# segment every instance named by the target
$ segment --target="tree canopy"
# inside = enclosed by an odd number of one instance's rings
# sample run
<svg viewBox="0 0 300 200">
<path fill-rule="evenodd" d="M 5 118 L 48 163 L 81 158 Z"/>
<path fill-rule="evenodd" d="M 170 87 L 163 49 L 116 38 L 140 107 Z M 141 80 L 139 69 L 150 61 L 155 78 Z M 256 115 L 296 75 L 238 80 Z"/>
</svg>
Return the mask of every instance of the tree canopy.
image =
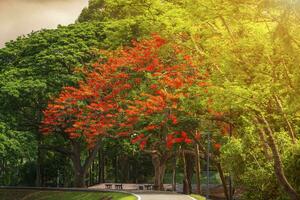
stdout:
<svg viewBox="0 0 300 200">
<path fill-rule="evenodd" d="M 231 192 L 227 186 L 226 176 L 230 174 L 235 185 L 244 189 L 243 199 L 299 199 L 300 185 L 297 173 L 299 169 L 299 92 L 300 88 L 299 45 L 299 17 L 300 5 L 298 1 L 271 0 L 256 1 L 220 0 L 213 1 L 201 0 L 116 0 L 90 0 L 88 7 L 84 8 L 75 25 L 61 26 L 54 30 L 42 30 L 8 43 L 0 51 L 0 132 L 0 153 L 6 161 L 0 167 L 25 163 L 24 159 L 38 160 L 40 147 L 50 148 L 54 146 L 58 153 L 71 154 L 65 150 L 77 151 L 77 157 L 70 157 L 75 167 L 85 176 L 92 167 L 96 154 L 103 155 L 102 146 L 111 146 L 114 141 L 126 149 L 127 159 L 134 157 L 138 145 L 142 153 L 150 153 L 156 178 L 154 183 L 160 188 L 165 169 L 171 158 L 182 167 L 185 187 L 190 184 L 191 173 L 202 166 L 198 159 L 211 158 L 214 169 L 218 171 L 227 200 Z M 117 157 L 107 165 L 116 167 L 121 158 Z M 23 143 L 28 143 L 33 147 L 26 151 Z M 157 33 L 150 41 L 150 33 Z M 15 153 L 16 159 L 8 162 Z M 42 137 L 42 131 L 50 137 Z M 212 137 L 207 141 L 207 132 Z M 38 129 L 43 119 L 42 129 Z M 79 186 L 85 185 L 81 179 Z"/>
</svg>

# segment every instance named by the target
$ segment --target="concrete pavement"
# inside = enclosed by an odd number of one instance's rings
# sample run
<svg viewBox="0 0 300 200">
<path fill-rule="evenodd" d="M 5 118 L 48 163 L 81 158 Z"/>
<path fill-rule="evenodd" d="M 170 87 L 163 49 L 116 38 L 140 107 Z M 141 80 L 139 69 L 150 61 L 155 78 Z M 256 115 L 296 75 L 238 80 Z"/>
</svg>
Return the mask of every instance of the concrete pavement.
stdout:
<svg viewBox="0 0 300 200">
<path fill-rule="evenodd" d="M 151 193 L 138 193 L 137 196 L 140 197 L 140 200 L 195 200 L 195 199 L 187 195 L 177 194 L 169 193 L 171 194 L 167 194 Z"/>
</svg>

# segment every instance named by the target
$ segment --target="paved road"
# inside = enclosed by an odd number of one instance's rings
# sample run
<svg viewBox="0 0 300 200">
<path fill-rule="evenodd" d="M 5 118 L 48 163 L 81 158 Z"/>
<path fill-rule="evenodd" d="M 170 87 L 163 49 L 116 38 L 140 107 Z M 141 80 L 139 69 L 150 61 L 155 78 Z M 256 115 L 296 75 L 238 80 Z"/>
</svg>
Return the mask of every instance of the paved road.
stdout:
<svg viewBox="0 0 300 200">
<path fill-rule="evenodd" d="M 141 197 L 141 200 L 192 200 L 194 199 L 190 197 L 190 196 L 178 194 L 160 194 L 152 193 L 148 193 L 142 194 L 144 193 L 138 193 L 140 194 L 136 194 Z"/>
<path fill-rule="evenodd" d="M 137 190 L 139 189 L 138 186 L 144 184 L 123 184 L 123 190 L 119 191 L 120 192 L 126 192 L 133 193 L 140 197 L 140 200 L 195 200 L 195 199 L 189 196 L 180 194 L 173 192 L 152 191 L 148 190 Z M 105 184 L 105 183 L 101 184 L 95 185 L 89 188 L 93 189 L 106 190 L 107 190 Z M 164 187 L 166 188 L 170 188 L 173 186 L 169 184 L 164 184 Z M 112 190 L 113 191 L 117 191 L 114 186 Z M 180 191 L 180 187 L 178 189 L 178 191 Z M 178 183 L 177 186 L 179 186 L 180 185 Z M 116 183 L 112 183 L 110 184 L 114 184 Z"/>
</svg>

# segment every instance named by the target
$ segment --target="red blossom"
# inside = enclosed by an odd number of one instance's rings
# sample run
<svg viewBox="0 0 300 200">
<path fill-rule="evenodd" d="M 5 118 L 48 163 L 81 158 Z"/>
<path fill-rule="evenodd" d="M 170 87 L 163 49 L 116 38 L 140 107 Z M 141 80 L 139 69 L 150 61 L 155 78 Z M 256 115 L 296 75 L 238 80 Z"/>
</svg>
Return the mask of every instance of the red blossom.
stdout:
<svg viewBox="0 0 300 200">
<path fill-rule="evenodd" d="M 45 134 L 49 134 L 56 131 L 65 133 L 71 139 L 79 137 L 85 138 L 88 143 L 93 142 L 97 139 L 99 135 L 105 135 L 112 132 L 119 136 L 130 136 L 131 130 L 137 127 L 142 127 L 145 134 L 139 134 L 130 141 L 134 144 L 139 143 L 141 149 L 145 148 L 147 143 L 146 138 L 152 133 L 151 137 L 158 137 L 153 130 L 167 125 L 171 132 L 180 129 L 180 114 L 182 111 L 181 98 L 189 98 L 188 89 L 192 86 L 201 86 L 205 90 L 207 89 L 206 78 L 209 74 L 204 74 L 192 63 L 193 57 L 185 53 L 176 45 L 172 45 L 175 46 L 172 58 L 175 64 L 171 64 L 162 61 L 162 53 L 161 48 L 168 42 L 156 34 L 154 34 L 151 39 L 133 42 L 133 47 L 123 49 L 112 52 L 104 52 L 108 57 L 107 61 L 102 60 L 93 64 L 93 70 L 83 68 L 82 72 L 86 75 L 85 79 L 79 82 L 77 88 L 73 87 L 65 87 L 56 99 L 52 101 L 44 112 L 44 119 L 41 126 L 41 131 Z M 185 131 L 183 127 L 178 133 L 167 134 L 165 142 L 166 146 L 170 148 L 176 143 L 192 143 Z M 162 117 L 161 122 L 154 122 L 161 125 L 156 125 L 152 124 L 157 117 Z M 146 127 L 138 126 L 141 121 L 145 124 L 150 124 Z M 186 61 L 182 60 L 182 56 Z M 169 123 L 173 123 L 171 127 Z"/>
<path fill-rule="evenodd" d="M 220 150 L 221 146 L 221 144 L 217 143 L 215 145 L 214 143 L 214 147 L 216 150 Z"/>
</svg>

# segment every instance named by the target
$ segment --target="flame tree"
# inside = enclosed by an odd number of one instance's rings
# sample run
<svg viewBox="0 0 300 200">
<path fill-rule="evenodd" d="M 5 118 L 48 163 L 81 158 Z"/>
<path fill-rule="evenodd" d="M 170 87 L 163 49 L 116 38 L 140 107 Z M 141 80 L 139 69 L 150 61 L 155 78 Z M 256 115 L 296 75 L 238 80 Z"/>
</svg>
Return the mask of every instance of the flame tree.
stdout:
<svg viewBox="0 0 300 200">
<path fill-rule="evenodd" d="M 102 59 L 83 71 L 85 79 L 79 82 L 77 87 L 65 87 L 57 98 L 52 101 L 44 112 L 44 119 L 41 126 L 41 130 L 45 135 L 54 134 L 64 138 L 69 142 L 68 148 L 56 147 L 55 150 L 69 156 L 73 163 L 75 175 L 75 185 L 79 187 L 85 187 L 84 178 L 100 146 L 100 138 L 105 137 L 117 138 L 124 137 L 130 137 L 133 143 L 139 144 L 141 150 L 151 153 L 155 172 L 155 184 L 158 189 L 163 189 L 162 182 L 167 161 L 173 154 L 173 146 L 193 143 L 190 136 L 197 128 L 197 121 L 192 112 L 185 111 L 184 106 L 187 102 L 198 102 L 207 91 L 208 85 L 208 73 L 204 67 L 200 67 L 192 62 L 192 58 L 175 45 L 154 34 L 151 39 L 133 42 L 133 47 L 121 49 L 107 54 L 108 59 Z M 88 147 L 91 153 L 86 159 L 82 157 L 81 152 Z"/>
</svg>

